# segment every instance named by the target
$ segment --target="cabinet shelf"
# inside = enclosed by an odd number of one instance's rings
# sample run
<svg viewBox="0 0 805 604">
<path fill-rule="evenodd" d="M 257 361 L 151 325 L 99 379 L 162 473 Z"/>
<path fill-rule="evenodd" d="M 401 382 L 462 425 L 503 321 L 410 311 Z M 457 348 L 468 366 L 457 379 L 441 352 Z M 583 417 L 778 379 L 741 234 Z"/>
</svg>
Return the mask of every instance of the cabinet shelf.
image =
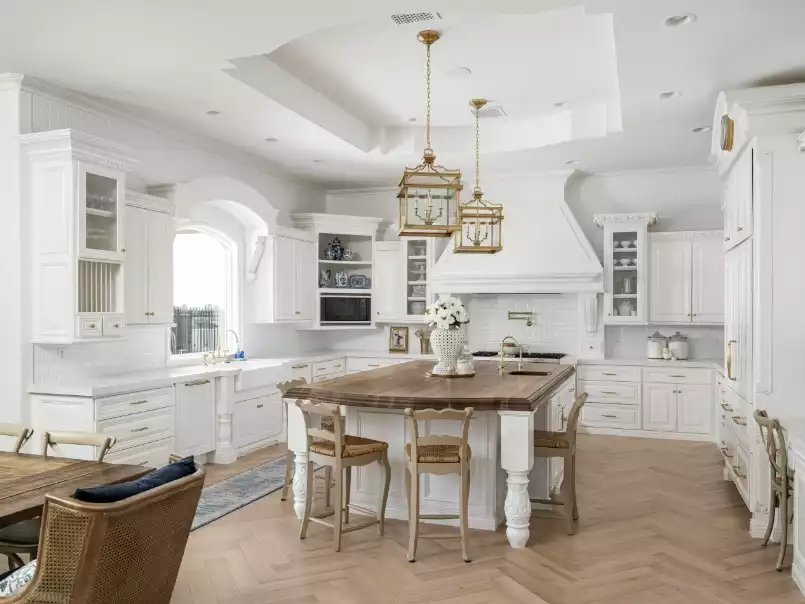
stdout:
<svg viewBox="0 0 805 604">
<path fill-rule="evenodd" d="M 618 299 L 637 299 L 639 295 L 635 294 L 613 294 L 613 298 Z"/>
<path fill-rule="evenodd" d="M 628 248 L 613 248 L 613 253 L 626 252 L 632 252 L 636 253 L 639 249 L 636 247 L 632 247 Z"/>
<path fill-rule="evenodd" d="M 410 260 L 426 260 L 428 256 L 424 255 L 418 255 L 416 256 L 408 256 L 407 258 Z"/>
<path fill-rule="evenodd" d="M 410 295 L 407 299 L 409 300 L 407 301 L 426 301 L 426 297 L 412 297 Z"/>
<path fill-rule="evenodd" d="M 116 214 L 112 211 L 99 209 L 88 207 L 86 207 L 85 210 L 87 214 L 100 217 L 107 218 L 115 218 Z"/>
<path fill-rule="evenodd" d="M 613 267 L 614 272 L 615 271 L 635 271 L 639 268 L 635 265 L 631 265 L 633 266 L 621 266 Z"/>
<path fill-rule="evenodd" d="M 410 285 L 426 285 L 428 281 L 424 280 L 409 280 L 408 283 Z"/>
<path fill-rule="evenodd" d="M 350 261 L 340 260 L 332 260 L 320 259 L 319 264 L 345 265 L 354 266 L 371 266 L 373 262 L 369 261 L 364 261 L 354 260 Z"/>
<path fill-rule="evenodd" d="M 356 289 L 352 288 L 319 288 L 319 293 L 324 294 L 365 294 L 368 296 L 370 296 L 372 292 L 371 288 Z"/>
</svg>

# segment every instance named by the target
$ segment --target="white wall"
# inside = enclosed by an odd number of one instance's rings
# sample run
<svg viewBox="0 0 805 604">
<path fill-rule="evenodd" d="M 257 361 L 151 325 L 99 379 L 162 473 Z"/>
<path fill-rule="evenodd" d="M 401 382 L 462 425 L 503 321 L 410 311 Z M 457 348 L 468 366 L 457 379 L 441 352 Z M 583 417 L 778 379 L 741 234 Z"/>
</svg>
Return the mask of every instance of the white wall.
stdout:
<svg viewBox="0 0 805 604">
<path fill-rule="evenodd" d="M 216 225 L 237 233 L 232 236 L 239 246 L 239 273 L 246 273 L 243 262 L 254 227 L 243 217 L 251 212 L 267 225 L 291 223 L 289 213 L 324 209 L 324 191 L 278 172 L 274 166 L 261 158 L 221 142 L 183 132 L 118 111 L 97 100 L 37 82 L 23 80 L 21 90 L 12 88 L 0 77 L 0 195 L 3 205 L 4 226 L 10 227 L 2 240 L 8 251 L 0 269 L 7 295 L 3 296 L 2 330 L 4 337 L 0 399 L 14 402 L 0 410 L 0 421 L 26 419 L 25 389 L 31 380 L 68 379 L 76 381 L 84 377 L 145 370 L 166 364 L 167 327 L 132 329 L 128 338 L 119 342 L 60 347 L 31 346 L 27 335 L 30 325 L 23 315 L 29 290 L 23 282 L 25 258 L 14 258 L 25 249 L 19 239 L 24 230 L 20 216 L 16 134 L 67 128 L 76 129 L 129 147 L 133 156 L 139 160 L 128 179 L 128 187 L 144 190 L 150 186 L 172 184 L 179 217 L 190 217 L 196 204 L 219 203 L 218 214 L 200 211 Z M 243 314 L 244 347 L 251 356 L 301 350 L 300 337 L 286 327 L 250 325 L 248 312 Z M 239 304 L 248 310 L 248 286 L 244 286 Z M 237 211 L 231 202 L 243 204 L 250 212 Z M 38 373 L 32 377 L 32 366 Z M 227 203 L 230 211 L 225 219 Z"/>
</svg>

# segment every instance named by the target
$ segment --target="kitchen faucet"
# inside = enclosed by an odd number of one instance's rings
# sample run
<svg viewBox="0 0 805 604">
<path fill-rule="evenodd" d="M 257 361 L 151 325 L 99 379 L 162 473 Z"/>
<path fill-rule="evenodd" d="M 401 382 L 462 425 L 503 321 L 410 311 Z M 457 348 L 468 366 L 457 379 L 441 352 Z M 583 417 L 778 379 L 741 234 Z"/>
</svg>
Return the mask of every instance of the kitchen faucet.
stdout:
<svg viewBox="0 0 805 604">
<path fill-rule="evenodd" d="M 510 340 L 514 342 L 515 346 L 519 348 L 519 358 L 518 371 L 522 370 L 523 357 L 522 356 L 523 352 L 523 348 L 518 342 L 514 336 L 507 336 L 503 338 L 500 344 L 500 350 L 499 355 L 500 357 L 498 373 L 502 377 L 505 373 L 504 369 L 506 364 L 504 352 L 504 344 Z"/>
<path fill-rule="evenodd" d="M 226 362 L 230 361 L 226 347 L 227 334 L 232 333 L 236 341 L 236 353 L 240 352 L 239 338 L 237 332 L 232 329 L 226 329 L 221 332 L 218 338 L 216 350 L 208 353 L 204 355 L 204 361 L 205 365 L 210 363 L 215 364 L 221 361 Z"/>
</svg>

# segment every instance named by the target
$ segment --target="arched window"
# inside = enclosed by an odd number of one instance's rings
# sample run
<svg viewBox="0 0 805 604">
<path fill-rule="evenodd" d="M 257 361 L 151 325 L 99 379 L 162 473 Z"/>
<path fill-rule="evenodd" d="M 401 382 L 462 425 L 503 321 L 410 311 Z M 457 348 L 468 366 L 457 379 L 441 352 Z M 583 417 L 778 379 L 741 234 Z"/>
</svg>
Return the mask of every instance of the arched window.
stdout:
<svg viewBox="0 0 805 604">
<path fill-rule="evenodd" d="M 235 352 L 235 342 L 227 330 L 238 331 L 237 284 L 237 247 L 233 241 L 218 231 L 202 225 L 185 225 L 178 230 L 174 242 L 174 323 L 171 340 L 171 354 L 177 355 L 207 353 L 220 347 Z"/>
</svg>

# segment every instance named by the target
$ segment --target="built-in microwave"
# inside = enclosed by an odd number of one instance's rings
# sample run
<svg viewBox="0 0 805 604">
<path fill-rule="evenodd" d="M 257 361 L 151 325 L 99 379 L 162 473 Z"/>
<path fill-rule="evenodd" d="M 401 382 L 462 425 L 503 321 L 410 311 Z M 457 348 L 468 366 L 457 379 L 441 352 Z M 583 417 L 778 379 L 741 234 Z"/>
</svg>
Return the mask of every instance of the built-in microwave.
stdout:
<svg viewBox="0 0 805 604">
<path fill-rule="evenodd" d="M 372 320 L 371 311 L 371 295 L 351 295 L 321 294 L 320 322 L 323 326 L 335 324 L 370 325 Z"/>
</svg>

